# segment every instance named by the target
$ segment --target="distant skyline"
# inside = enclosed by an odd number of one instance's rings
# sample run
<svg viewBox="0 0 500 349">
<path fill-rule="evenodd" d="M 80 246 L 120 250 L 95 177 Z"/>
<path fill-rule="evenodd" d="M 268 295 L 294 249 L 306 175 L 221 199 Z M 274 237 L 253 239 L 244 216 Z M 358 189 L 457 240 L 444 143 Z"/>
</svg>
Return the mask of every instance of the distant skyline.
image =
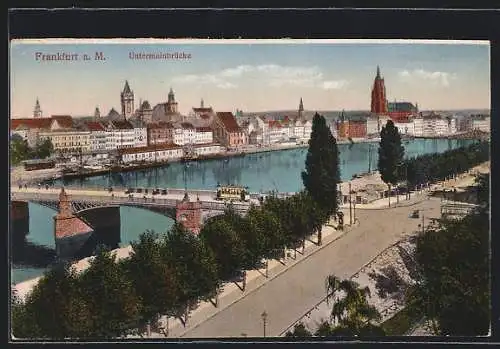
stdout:
<svg viewBox="0 0 500 349">
<path fill-rule="evenodd" d="M 102 40 L 98 43 L 80 42 L 49 44 L 19 41 L 11 42 L 10 63 L 11 94 L 10 103 L 12 117 L 31 117 L 38 97 L 44 116 L 66 114 L 76 116 L 92 115 L 98 106 L 102 115 L 107 115 L 111 108 L 121 111 L 120 94 L 127 79 L 134 93 L 136 109 L 141 101 L 148 100 L 152 107 L 167 100 L 168 89 L 173 88 L 181 113 L 187 114 L 192 107 L 199 107 L 202 97 L 206 106 L 211 106 L 218 111 L 234 111 L 238 109 L 250 112 L 297 109 L 302 96 L 305 110 L 369 110 L 372 86 L 378 64 L 385 80 L 386 94 L 389 102 L 396 100 L 417 103 L 421 110 L 490 109 L 490 48 L 488 44 L 468 43 L 439 44 L 419 43 L 326 43 L 322 42 L 277 44 L 265 43 L 223 43 L 211 44 L 169 41 L 144 43 L 108 43 Z M 41 58 L 60 52 L 82 56 L 87 53 L 92 60 L 62 61 L 46 61 Z M 130 52 L 137 54 L 178 53 L 186 57 L 177 59 L 130 59 Z M 102 52 L 106 60 L 95 60 L 95 52 Z"/>
</svg>

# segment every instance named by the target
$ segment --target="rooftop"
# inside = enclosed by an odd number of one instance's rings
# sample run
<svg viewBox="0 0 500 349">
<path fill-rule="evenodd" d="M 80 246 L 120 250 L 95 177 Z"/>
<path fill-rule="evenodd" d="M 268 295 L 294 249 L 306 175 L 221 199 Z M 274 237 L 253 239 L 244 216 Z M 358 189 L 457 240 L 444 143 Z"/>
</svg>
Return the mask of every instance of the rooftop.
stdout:
<svg viewBox="0 0 500 349">
<path fill-rule="evenodd" d="M 217 116 L 224 126 L 227 131 L 230 132 L 241 132 L 241 130 L 236 120 L 234 115 L 230 112 L 217 112 Z"/>
</svg>

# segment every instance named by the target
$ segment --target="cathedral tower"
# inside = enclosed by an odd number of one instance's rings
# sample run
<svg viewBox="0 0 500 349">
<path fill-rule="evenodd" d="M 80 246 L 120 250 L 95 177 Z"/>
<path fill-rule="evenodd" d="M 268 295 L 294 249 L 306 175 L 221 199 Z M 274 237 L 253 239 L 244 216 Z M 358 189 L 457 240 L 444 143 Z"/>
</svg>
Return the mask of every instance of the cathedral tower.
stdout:
<svg viewBox="0 0 500 349">
<path fill-rule="evenodd" d="M 384 80 L 381 76 L 379 66 L 377 66 L 377 74 L 375 78 L 372 91 L 371 102 L 371 112 L 378 114 L 383 114 L 387 113 L 387 105 L 385 85 Z"/>
<path fill-rule="evenodd" d="M 42 111 L 40 107 L 40 104 L 38 99 L 37 97 L 33 117 L 36 118 L 41 118 L 42 116 Z"/>
<path fill-rule="evenodd" d="M 133 92 L 130 88 L 128 82 L 126 80 L 124 88 L 121 94 L 121 98 L 122 116 L 126 118 L 126 119 L 132 116 L 133 116 L 134 110 L 134 96 Z"/>
<path fill-rule="evenodd" d="M 304 110 L 303 101 L 301 97 L 300 99 L 298 113 L 298 118 L 301 119 L 302 119 Z"/>
</svg>

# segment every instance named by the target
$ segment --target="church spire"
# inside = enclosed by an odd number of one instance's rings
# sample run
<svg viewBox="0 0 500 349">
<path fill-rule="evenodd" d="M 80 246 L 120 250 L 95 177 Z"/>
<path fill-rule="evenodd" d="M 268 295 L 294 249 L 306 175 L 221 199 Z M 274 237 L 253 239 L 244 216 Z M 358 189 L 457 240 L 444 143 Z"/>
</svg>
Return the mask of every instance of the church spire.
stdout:
<svg viewBox="0 0 500 349">
<path fill-rule="evenodd" d="M 203 98 L 201 99 L 200 108 L 204 108 L 204 102 Z"/>
<path fill-rule="evenodd" d="M 126 79 L 125 84 L 123 91 L 124 95 L 126 92 L 127 94 L 131 93 L 131 90 L 128 82 Z"/>
<path fill-rule="evenodd" d="M 96 119 L 100 118 L 100 111 L 98 106 L 96 106 L 94 114 L 94 118 Z"/>
<path fill-rule="evenodd" d="M 377 64 L 377 73 L 376 77 L 377 79 L 381 79 L 380 70 L 379 66 Z"/>
<path fill-rule="evenodd" d="M 33 117 L 35 118 L 39 118 L 42 117 L 42 110 L 41 110 L 39 101 L 38 97 L 37 97 L 35 106 L 34 111 Z"/>
<path fill-rule="evenodd" d="M 303 117 L 304 108 L 303 103 L 302 96 L 300 99 L 298 111 L 298 117 L 301 118 Z"/>
</svg>

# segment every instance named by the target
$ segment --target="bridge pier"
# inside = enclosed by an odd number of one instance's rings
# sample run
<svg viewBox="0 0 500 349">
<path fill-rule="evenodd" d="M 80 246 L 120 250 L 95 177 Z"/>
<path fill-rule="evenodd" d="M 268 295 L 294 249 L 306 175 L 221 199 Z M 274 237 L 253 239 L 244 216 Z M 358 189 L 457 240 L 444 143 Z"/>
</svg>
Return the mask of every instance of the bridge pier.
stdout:
<svg viewBox="0 0 500 349">
<path fill-rule="evenodd" d="M 29 232 L 29 209 L 28 202 L 20 201 L 11 201 L 10 222 L 10 232 L 12 239 L 16 241 L 12 241 L 12 244 L 16 242 L 19 239 L 19 241 L 23 241 L 25 237 Z"/>
<path fill-rule="evenodd" d="M 191 201 L 187 192 L 186 192 L 182 201 L 178 202 L 176 206 L 176 222 L 180 223 L 188 230 L 195 234 L 199 234 L 201 230 L 202 218 L 201 214 L 202 212 L 202 205 L 198 197 L 196 201 Z"/>
<path fill-rule="evenodd" d="M 59 212 L 54 217 L 54 234 L 55 238 L 56 252 L 59 257 L 64 259 L 73 257 L 82 247 L 87 241 L 94 231 L 87 223 L 74 215 L 69 197 L 62 187 L 59 197 Z"/>
</svg>

